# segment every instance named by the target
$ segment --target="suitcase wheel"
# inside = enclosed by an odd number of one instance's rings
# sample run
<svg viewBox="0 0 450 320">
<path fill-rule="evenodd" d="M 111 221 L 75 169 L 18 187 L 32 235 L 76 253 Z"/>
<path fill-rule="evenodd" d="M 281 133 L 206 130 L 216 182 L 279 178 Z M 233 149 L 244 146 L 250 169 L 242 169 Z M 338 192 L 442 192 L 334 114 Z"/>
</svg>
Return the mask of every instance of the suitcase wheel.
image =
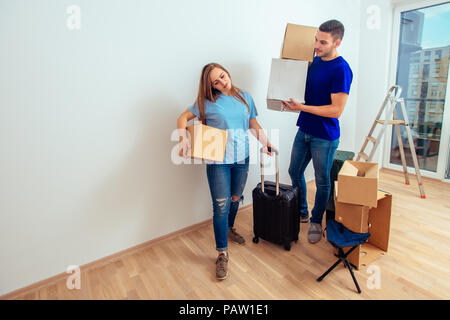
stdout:
<svg viewBox="0 0 450 320">
<path fill-rule="evenodd" d="M 285 244 L 284 247 L 285 250 L 290 251 L 291 247 L 291 245 L 289 244 Z"/>
<path fill-rule="evenodd" d="M 253 239 L 254 244 L 255 243 L 258 243 L 259 242 L 259 238 L 255 236 Z"/>
</svg>

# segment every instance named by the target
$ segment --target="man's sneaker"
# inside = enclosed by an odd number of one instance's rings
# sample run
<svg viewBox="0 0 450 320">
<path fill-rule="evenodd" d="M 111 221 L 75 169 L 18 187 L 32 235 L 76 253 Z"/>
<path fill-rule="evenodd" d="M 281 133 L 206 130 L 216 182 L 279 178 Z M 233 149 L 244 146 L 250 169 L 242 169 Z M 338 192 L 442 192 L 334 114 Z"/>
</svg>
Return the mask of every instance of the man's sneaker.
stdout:
<svg viewBox="0 0 450 320">
<path fill-rule="evenodd" d="M 300 222 L 303 223 L 308 223 L 309 221 L 309 215 L 300 215 Z"/>
<path fill-rule="evenodd" d="M 219 254 L 219 255 L 216 261 L 216 275 L 217 279 L 222 280 L 226 279 L 227 277 L 227 272 L 228 258 L 228 254 Z"/>
<path fill-rule="evenodd" d="M 322 234 L 322 226 L 319 224 L 315 223 L 311 223 L 310 226 L 308 233 L 308 241 L 313 244 L 318 242 L 321 240 Z"/>
<path fill-rule="evenodd" d="M 241 245 L 245 244 L 245 240 L 241 235 L 236 232 L 235 228 L 230 228 L 228 234 L 231 241 Z"/>
</svg>

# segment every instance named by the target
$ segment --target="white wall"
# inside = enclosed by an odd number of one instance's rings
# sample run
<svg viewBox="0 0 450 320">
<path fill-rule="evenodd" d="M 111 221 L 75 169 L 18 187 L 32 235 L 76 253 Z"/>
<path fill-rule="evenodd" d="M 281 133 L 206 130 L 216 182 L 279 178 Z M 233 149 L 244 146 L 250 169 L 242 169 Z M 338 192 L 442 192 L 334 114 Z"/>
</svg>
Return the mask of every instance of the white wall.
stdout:
<svg viewBox="0 0 450 320">
<path fill-rule="evenodd" d="M 361 0 L 361 4 L 360 8 L 361 12 L 359 63 L 358 86 L 356 116 L 357 121 L 355 130 L 355 155 L 359 152 L 370 129 L 380 109 L 386 95 L 387 91 L 394 83 L 389 84 L 388 79 L 388 75 L 390 71 L 390 57 L 392 22 L 392 6 L 389 0 Z M 372 161 L 377 162 L 381 165 L 383 149 L 383 140 L 376 151 Z M 372 149 L 373 144 L 370 142 L 365 152 L 369 154 Z M 377 126 L 375 134 L 378 134 L 381 126 Z M 392 129 L 388 126 L 387 130 Z"/>
<path fill-rule="evenodd" d="M 259 113 L 258 121 L 267 129 L 280 129 L 280 175 L 282 183 L 291 183 L 287 171 L 291 146 L 296 130 L 296 115 L 267 111 L 265 104 L 271 57 L 279 57 L 286 22 L 316 26 L 331 18 L 341 19 L 347 30 L 339 52 L 351 64 L 355 77 L 348 105 L 341 119 L 342 135 L 340 149 L 350 150 L 358 143 L 355 139 L 358 97 L 362 93 L 358 70 L 362 65 L 359 60 L 361 13 L 359 1 L 240 0 L 224 1 L 193 0 L 189 1 L 167 0 L 153 1 L 75 0 L 17 1 L 0 0 L 0 148 L 0 295 L 63 272 L 70 265 L 82 265 L 210 218 L 213 214 L 204 165 L 178 166 L 170 162 L 171 152 L 176 143 L 170 139 L 178 115 L 194 101 L 202 66 L 213 60 L 229 69 L 235 84 L 253 94 Z M 73 4 L 81 7 L 81 29 L 71 31 L 66 27 L 67 7 Z M 251 203 L 251 191 L 259 180 L 259 168 L 256 164 L 251 166 L 245 193 L 245 205 Z M 314 177 L 309 167 L 306 178 Z"/>
</svg>

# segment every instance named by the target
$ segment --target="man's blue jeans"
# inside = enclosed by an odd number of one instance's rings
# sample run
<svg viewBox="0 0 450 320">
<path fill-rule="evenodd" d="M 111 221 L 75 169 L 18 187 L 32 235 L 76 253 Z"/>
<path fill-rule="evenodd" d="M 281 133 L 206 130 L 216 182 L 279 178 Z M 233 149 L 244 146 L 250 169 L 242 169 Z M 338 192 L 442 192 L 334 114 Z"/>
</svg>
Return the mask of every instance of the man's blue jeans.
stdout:
<svg viewBox="0 0 450 320">
<path fill-rule="evenodd" d="M 239 205 L 239 201 L 242 197 L 242 194 L 247 180 L 249 165 L 249 158 L 233 164 L 206 164 L 208 182 L 210 189 L 213 205 L 213 226 L 216 243 L 216 251 L 227 251 L 228 239 L 228 229 L 233 227 Z M 235 200 L 232 199 L 233 196 L 239 199 Z"/>
<path fill-rule="evenodd" d="M 307 191 L 304 173 L 307 166 L 312 159 L 315 172 L 316 193 L 315 198 L 315 203 L 311 213 L 311 222 L 321 224 L 324 212 L 326 208 L 329 199 L 331 187 L 330 178 L 330 172 L 335 154 L 339 144 L 339 139 L 331 141 L 323 139 L 304 133 L 299 129 L 295 138 L 292 149 L 289 171 L 293 186 L 300 188 L 300 216 L 308 216 Z"/>
</svg>

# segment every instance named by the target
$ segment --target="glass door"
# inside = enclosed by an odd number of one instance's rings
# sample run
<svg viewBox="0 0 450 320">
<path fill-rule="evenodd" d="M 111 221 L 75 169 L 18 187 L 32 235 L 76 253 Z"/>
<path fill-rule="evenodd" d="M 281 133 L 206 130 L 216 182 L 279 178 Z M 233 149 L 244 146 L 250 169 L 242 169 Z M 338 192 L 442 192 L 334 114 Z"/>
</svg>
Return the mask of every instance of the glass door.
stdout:
<svg viewBox="0 0 450 320">
<path fill-rule="evenodd" d="M 419 166 L 423 175 L 441 179 L 448 178 L 449 155 L 449 111 L 446 107 L 448 83 L 450 52 L 450 2 L 435 1 L 435 5 L 425 7 L 411 8 L 414 4 L 401 7 L 396 10 L 398 30 L 397 42 L 395 83 L 403 88 L 402 95 L 404 99 Z M 394 126 L 389 135 L 390 141 L 389 158 L 387 167 L 396 167 L 401 166 L 401 158 Z M 405 128 L 401 127 L 401 134 L 408 167 L 414 168 Z M 401 112 L 398 108 L 399 118 L 401 118 Z"/>
</svg>

